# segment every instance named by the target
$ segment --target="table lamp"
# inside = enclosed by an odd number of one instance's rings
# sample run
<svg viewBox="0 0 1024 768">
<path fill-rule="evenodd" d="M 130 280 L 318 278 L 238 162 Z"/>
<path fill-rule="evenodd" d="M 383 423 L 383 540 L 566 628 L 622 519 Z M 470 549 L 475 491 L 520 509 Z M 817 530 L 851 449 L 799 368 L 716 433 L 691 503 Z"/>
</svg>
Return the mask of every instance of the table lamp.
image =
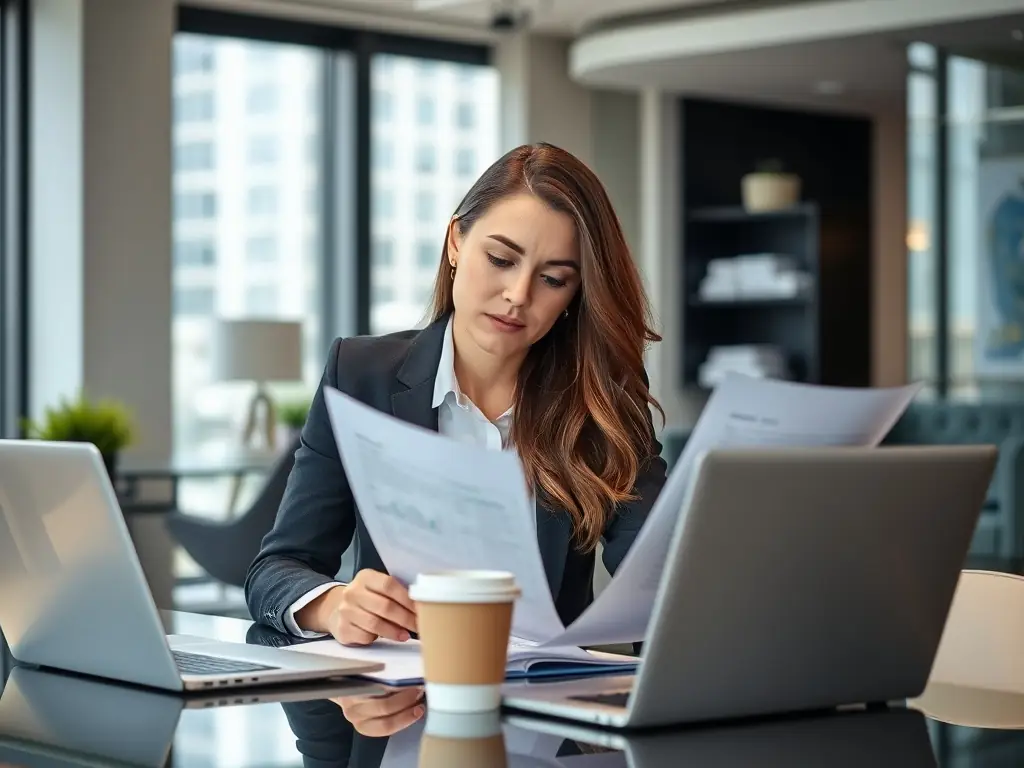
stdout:
<svg viewBox="0 0 1024 768">
<path fill-rule="evenodd" d="M 265 448 L 274 449 L 276 417 L 274 403 L 266 389 L 268 382 L 282 383 L 302 381 L 302 322 L 255 319 L 220 319 L 216 326 L 214 348 L 214 375 L 218 381 L 248 381 L 256 383 L 256 391 L 248 407 L 242 439 L 243 448 L 253 448 L 259 433 L 260 412 L 263 411 Z"/>
</svg>

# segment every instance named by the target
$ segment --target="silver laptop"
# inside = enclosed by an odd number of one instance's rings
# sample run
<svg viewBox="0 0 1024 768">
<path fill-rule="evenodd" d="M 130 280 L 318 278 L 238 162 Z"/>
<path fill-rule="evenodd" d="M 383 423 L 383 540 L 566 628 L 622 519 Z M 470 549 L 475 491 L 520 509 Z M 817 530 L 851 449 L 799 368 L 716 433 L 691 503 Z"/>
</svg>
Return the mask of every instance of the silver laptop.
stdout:
<svg viewBox="0 0 1024 768">
<path fill-rule="evenodd" d="M 708 452 L 695 469 L 664 568 L 636 675 L 506 684 L 504 702 L 510 708 L 616 727 L 640 727 L 900 701 L 919 695 L 925 687 L 959 577 L 995 465 L 998 450 L 992 446 L 943 447 L 726 449 Z"/>
<path fill-rule="evenodd" d="M 266 684 L 347 676 L 382 669 L 380 664 L 179 635 L 167 635 L 139 562 L 113 488 L 98 451 L 92 444 L 0 440 L 0 625 L 14 658 L 20 662 L 176 691 Z"/>
</svg>

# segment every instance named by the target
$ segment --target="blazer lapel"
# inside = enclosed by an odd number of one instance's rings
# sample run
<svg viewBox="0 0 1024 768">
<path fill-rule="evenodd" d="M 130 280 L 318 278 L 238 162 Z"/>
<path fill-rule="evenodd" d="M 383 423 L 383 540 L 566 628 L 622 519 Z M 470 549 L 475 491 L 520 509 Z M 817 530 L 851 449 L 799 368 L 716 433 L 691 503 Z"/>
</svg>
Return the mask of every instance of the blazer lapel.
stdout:
<svg viewBox="0 0 1024 768">
<path fill-rule="evenodd" d="M 392 394 L 391 400 L 393 415 L 400 419 L 418 426 L 435 431 L 438 430 L 437 410 L 432 407 L 433 381 L 428 380 L 409 389 Z"/>
<path fill-rule="evenodd" d="M 448 319 L 447 315 L 429 325 L 415 336 L 397 376 L 400 387 L 391 396 L 392 413 L 398 418 L 421 427 L 437 431 L 438 427 L 437 413 L 432 404 L 434 383 L 441 354 Z"/>
</svg>

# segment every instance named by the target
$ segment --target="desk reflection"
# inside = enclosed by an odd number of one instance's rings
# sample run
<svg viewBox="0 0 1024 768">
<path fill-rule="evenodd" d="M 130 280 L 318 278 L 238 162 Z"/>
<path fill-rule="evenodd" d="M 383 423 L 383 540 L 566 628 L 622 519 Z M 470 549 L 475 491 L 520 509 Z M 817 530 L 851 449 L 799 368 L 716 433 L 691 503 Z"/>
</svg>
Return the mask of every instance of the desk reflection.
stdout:
<svg viewBox="0 0 1024 768">
<path fill-rule="evenodd" d="M 804 766 L 899 766 L 903 768 L 933 768 L 936 764 L 924 715 L 910 708 L 756 721 L 639 733 L 622 734 L 508 712 L 460 716 L 425 710 L 421 687 L 393 688 L 354 681 L 327 686 L 291 687 L 184 697 L 26 667 L 13 668 L 0 694 L 0 765 L 109 765 L 163 768 L 170 766 L 247 768 L 302 765 L 306 768 L 464 768 L 475 765 L 499 768 L 613 768 L 674 768 L 681 765 L 800 767 Z M 257 628 L 246 636 L 247 641 L 276 645 L 291 642 Z M 233 729 L 218 729 L 218 717 L 233 720 Z"/>
</svg>

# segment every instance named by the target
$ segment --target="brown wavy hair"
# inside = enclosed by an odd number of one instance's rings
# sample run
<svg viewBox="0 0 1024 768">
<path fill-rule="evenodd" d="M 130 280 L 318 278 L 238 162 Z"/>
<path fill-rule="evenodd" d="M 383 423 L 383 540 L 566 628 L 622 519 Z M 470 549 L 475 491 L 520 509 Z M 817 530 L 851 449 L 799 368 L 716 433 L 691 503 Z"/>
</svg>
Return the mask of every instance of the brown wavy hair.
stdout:
<svg viewBox="0 0 1024 768">
<path fill-rule="evenodd" d="M 573 520 L 573 537 L 585 552 L 595 548 L 616 505 L 635 499 L 634 487 L 638 475 L 653 457 L 653 433 L 649 405 L 665 414 L 650 392 L 642 358 L 647 344 L 662 339 L 651 327 L 649 305 L 639 274 L 606 191 L 594 172 L 569 152 L 544 142 L 515 148 L 487 168 L 461 201 L 450 224 L 465 234 L 494 203 L 525 190 L 574 220 L 580 252 L 581 286 L 568 308 L 569 318 L 559 319 L 548 333 L 532 346 L 519 372 L 514 397 L 510 436 L 529 482 L 546 508 L 565 508 Z M 436 321 L 454 310 L 447 235 L 434 286 L 431 314 Z"/>
</svg>

